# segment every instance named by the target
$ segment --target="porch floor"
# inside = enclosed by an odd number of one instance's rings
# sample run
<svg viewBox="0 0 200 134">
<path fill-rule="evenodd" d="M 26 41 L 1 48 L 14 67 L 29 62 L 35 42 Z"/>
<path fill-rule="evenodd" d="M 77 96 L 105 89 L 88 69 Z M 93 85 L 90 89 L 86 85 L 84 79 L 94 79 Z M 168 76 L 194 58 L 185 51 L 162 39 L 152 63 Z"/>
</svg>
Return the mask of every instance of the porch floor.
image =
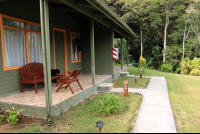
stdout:
<svg viewBox="0 0 200 134">
<path fill-rule="evenodd" d="M 22 93 L 13 94 L 3 98 L 0 98 L 0 102 L 12 103 L 26 105 L 44 107 L 46 107 L 45 96 L 45 88 L 43 87 L 38 87 L 38 92 L 39 93 L 35 94 L 35 91 L 33 86 L 33 90 L 25 91 Z M 55 105 L 76 94 L 81 91 L 81 90 L 77 82 L 75 82 L 71 84 L 71 86 L 75 94 L 72 94 L 69 88 L 69 87 L 66 89 L 60 89 L 57 93 L 56 91 L 58 87 L 57 88 L 56 84 L 52 84 L 52 101 L 53 105 Z M 81 85 L 82 85 L 83 89 L 86 89 L 92 86 L 92 75 L 88 75 L 84 74 L 78 77 Z M 111 76 L 109 75 L 96 75 L 95 82 L 96 80 L 96 84 L 100 82 L 109 77 Z M 115 73 L 121 71 L 121 68 L 119 67 L 115 67 Z"/>
</svg>

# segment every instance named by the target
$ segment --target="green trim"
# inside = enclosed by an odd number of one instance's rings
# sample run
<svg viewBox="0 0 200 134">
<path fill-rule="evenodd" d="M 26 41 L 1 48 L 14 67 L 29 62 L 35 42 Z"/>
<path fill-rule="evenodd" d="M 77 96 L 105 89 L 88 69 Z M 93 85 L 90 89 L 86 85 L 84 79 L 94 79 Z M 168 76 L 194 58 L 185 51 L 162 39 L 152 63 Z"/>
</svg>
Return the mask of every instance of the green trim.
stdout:
<svg viewBox="0 0 200 134">
<path fill-rule="evenodd" d="M 51 77 L 51 69 L 50 52 L 50 45 L 49 24 L 49 15 L 48 0 L 40 0 L 40 9 L 41 29 L 42 41 L 43 59 L 44 76 L 45 92 L 46 104 L 47 116 L 49 117 L 51 116 L 52 106 L 52 94 Z"/>
<path fill-rule="evenodd" d="M 115 62 L 113 60 L 113 50 L 112 50 L 114 47 L 114 29 L 112 25 L 112 28 L 110 30 L 110 41 L 111 53 L 110 53 L 111 55 L 110 60 L 111 58 L 111 73 L 113 80 L 114 78 L 114 70 Z"/>
<path fill-rule="evenodd" d="M 92 79 L 92 84 L 95 85 L 95 54 L 94 50 L 95 52 L 94 45 L 94 19 L 92 18 L 90 18 L 90 38 L 91 52 L 91 65 Z"/>
</svg>

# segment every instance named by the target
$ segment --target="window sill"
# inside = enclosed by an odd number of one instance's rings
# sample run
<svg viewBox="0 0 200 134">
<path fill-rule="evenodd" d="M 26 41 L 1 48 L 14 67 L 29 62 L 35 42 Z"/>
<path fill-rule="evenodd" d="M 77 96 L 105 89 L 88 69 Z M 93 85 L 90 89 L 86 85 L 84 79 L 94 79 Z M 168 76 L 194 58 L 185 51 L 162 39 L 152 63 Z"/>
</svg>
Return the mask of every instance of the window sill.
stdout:
<svg viewBox="0 0 200 134">
<path fill-rule="evenodd" d="M 15 70 L 17 70 L 21 68 L 23 66 L 17 66 L 15 67 L 4 67 L 4 71 Z"/>
<path fill-rule="evenodd" d="M 78 63 L 82 61 L 80 61 L 71 61 L 71 63 Z"/>
</svg>

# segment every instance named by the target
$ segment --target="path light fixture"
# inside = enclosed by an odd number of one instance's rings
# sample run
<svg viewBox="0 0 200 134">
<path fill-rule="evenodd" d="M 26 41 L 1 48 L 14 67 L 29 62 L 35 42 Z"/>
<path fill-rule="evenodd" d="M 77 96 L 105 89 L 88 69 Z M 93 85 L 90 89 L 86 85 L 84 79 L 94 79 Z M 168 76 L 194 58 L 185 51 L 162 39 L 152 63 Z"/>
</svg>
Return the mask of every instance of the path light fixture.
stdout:
<svg viewBox="0 0 200 134">
<path fill-rule="evenodd" d="M 100 128 L 99 129 L 99 133 L 101 133 L 101 128 L 104 126 L 102 121 L 98 121 L 96 124 L 96 127 Z"/>
<path fill-rule="evenodd" d="M 137 86 L 137 79 L 135 79 L 135 86 Z"/>
<path fill-rule="evenodd" d="M 124 83 L 124 97 L 127 97 L 128 95 L 128 81 L 124 81 L 123 85 Z"/>
<path fill-rule="evenodd" d="M 142 78 L 142 71 L 144 70 L 140 69 L 140 78 Z"/>
</svg>

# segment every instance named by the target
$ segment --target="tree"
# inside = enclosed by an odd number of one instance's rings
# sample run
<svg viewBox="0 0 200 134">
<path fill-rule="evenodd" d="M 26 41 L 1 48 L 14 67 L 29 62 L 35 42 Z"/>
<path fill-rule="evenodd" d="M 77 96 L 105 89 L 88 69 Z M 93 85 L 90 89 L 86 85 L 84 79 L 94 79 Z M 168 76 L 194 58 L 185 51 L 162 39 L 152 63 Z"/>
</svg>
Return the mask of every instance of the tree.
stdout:
<svg viewBox="0 0 200 134">
<path fill-rule="evenodd" d="M 199 43 L 200 43 L 200 29 L 199 31 L 200 25 L 200 15 L 199 11 L 200 11 L 198 7 L 197 8 L 197 4 L 196 7 L 193 3 L 191 4 L 190 4 L 186 10 L 186 11 L 188 15 L 187 18 L 188 16 L 188 20 L 191 27 L 196 36 Z"/>
<path fill-rule="evenodd" d="M 150 4 L 150 0 L 133 0 L 135 1 L 131 1 L 125 5 L 124 5 L 123 9 L 128 12 L 123 15 L 122 18 L 129 24 L 134 22 L 135 21 L 139 23 L 140 25 L 140 30 L 141 46 L 141 51 L 140 56 L 143 56 L 143 27 L 145 24 L 145 22 L 149 19 L 148 15 L 149 17 L 149 11 L 148 9 Z"/>
<path fill-rule="evenodd" d="M 153 21 L 152 22 L 152 26 L 159 25 L 164 25 L 164 37 L 163 41 L 164 41 L 163 45 L 164 49 L 165 50 L 167 46 L 167 33 L 168 27 L 170 23 L 170 19 L 173 18 L 175 18 L 183 14 L 183 12 L 185 8 L 185 4 L 189 2 L 188 0 L 152 0 L 151 7 L 152 12 L 151 12 L 150 16 Z M 166 60 L 166 55 L 164 50 L 163 57 L 163 62 L 167 61 Z"/>
</svg>

